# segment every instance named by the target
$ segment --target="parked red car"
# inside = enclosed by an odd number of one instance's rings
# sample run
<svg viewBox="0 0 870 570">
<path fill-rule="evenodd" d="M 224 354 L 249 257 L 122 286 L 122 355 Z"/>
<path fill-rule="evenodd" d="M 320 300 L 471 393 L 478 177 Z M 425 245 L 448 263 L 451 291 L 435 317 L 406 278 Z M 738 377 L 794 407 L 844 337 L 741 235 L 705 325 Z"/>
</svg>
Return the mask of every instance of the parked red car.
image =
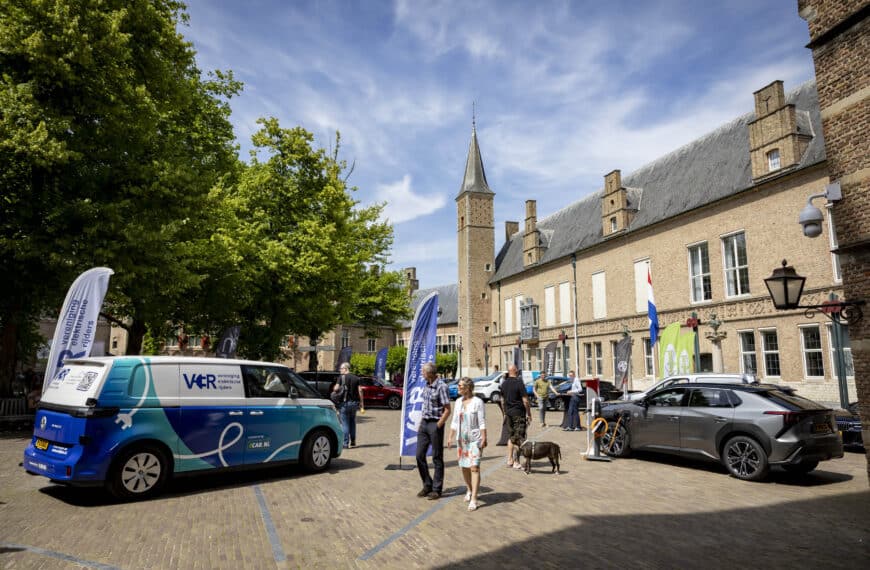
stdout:
<svg viewBox="0 0 870 570">
<path fill-rule="evenodd" d="M 391 409 L 400 409 L 402 404 L 403 396 L 403 389 L 396 387 L 384 385 L 383 383 L 372 377 L 359 376 L 361 388 L 362 387 L 365 406 L 374 405 L 381 405 L 389 407 Z"/>
</svg>

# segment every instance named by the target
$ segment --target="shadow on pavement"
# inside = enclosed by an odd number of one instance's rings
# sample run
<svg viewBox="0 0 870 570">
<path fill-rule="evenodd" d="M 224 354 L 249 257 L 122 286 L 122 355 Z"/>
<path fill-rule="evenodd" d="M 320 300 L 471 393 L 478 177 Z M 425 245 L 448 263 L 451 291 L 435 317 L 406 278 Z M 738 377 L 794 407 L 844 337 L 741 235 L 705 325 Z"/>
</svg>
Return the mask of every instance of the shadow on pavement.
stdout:
<svg viewBox="0 0 870 570">
<path fill-rule="evenodd" d="M 158 501 L 228 489 L 241 488 L 275 481 L 288 480 L 311 475 L 299 464 L 286 464 L 273 467 L 217 473 L 202 473 L 195 475 L 178 477 L 171 480 L 159 495 L 145 501 Z M 38 491 L 70 505 L 84 507 L 95 507 L 119 503 L 101 487 L 76 487 L 50 484 Z M 332 474 L 362 467 L 363 463 L 343 458 L 335 458 L 329 468 L 320 474 Z"/>
<path fill-rule="evenodd" d="M 758 568 L 791 568 L 832 563 L 838 567 L 865 567 L 869 554 L 867 514 L 870 510 L 870 493 L 862 492 L 761 507 L 687 514 L 670 514 L 594 515 L 577 517 L 577 524 L 557 532 L 543 534 L 439 568 L 517 567 L 660 568 L 700 567 L 727 568 L 746 566 Z M 494 494 L 480 496 L 481 508 L 490 502 Z"/>
</svg>

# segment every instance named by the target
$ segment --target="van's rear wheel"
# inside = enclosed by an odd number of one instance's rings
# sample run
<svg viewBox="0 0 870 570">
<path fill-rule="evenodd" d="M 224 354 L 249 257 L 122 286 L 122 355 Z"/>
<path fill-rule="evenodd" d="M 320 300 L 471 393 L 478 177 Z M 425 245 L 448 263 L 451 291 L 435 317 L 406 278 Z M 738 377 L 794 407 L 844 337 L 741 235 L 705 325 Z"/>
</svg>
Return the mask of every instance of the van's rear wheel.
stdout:
<svg viewBox="0 0 870 570">
<path fill-rule="evenodd" d="M 156 495 L 163 486 L 168 478 L 170 470 L 168 460 L 162 450 L 152 445 L 140 445 L 124 451 L 112 465 L 107 487 L 111 494 L 120 499 L 141 499 Z"/>
<path fill-rule="evenodd" d="M 316 430 L 307 437 L 303 445 L 301 460 L 306 470 L 316 472 L 325 470 L 330 464 L 333 454 L 333 446 L 332 441 L 328 433 L 324 430 Z"/>
<path fill-rule="evenodd" d="M 494 403 L 499 403 L 501 400 L 501 396 L 500 392 L 496 391 L 492 393 L 490 397 L 490 401 Z"/>
</svg>

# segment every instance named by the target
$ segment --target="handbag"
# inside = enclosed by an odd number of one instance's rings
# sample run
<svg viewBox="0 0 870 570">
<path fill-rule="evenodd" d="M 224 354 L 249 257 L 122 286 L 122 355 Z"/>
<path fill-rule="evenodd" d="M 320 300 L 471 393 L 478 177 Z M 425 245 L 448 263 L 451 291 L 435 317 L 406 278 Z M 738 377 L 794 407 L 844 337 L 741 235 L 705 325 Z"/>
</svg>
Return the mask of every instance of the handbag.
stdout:
<svg viewBox="0 0 870 570">
<path fill-rule="evenodd" d="M 337 385 L 338 389 L 331 392 L 330 397 L 331 401 L 337 406 L 339 406 L 345 402 L 347 394 L 347 389 L 344 383 L 344 376 L 342 376 L 339 381 Z"/>
</svg>

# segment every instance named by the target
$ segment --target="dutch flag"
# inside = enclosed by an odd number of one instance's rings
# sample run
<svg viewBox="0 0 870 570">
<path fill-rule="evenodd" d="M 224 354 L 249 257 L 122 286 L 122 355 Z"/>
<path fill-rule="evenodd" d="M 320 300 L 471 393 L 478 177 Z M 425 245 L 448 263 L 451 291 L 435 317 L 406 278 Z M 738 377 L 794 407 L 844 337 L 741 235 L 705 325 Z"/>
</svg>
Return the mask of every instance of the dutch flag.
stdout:
<svg viewBox="0 0 870 570">
<path fill-rule="evenodd" d="M 649 321 L 650 343 L 651 348 L 656 344 L 658 336 L 659 325 L 658 320 L 657 311 L 654 299 L 651 276 L 648 266 L 648 313 Z"/>
</svg>

